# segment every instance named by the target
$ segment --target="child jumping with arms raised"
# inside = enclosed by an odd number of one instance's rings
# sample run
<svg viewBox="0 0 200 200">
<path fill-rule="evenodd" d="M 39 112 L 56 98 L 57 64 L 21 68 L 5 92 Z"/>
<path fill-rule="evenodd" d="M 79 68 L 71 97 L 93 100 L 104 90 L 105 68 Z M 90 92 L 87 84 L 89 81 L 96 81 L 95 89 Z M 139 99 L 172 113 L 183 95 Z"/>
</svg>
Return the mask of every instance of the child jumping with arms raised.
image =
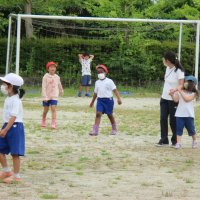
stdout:
<svg viewBox="0 0 200 200">
<path fill-rule="evenodd" d="M 58 101 L 58 97 L 61 95 L 63 95 L 63 88 L 61 83 L 60 78 L 56 73 L 57 66 L 58 66 L 55 62 L 51 61 L 46 64 L 46 70 L 49 72 L 45 74 L 42 81 L 42 87 L 43 105 L 44 108 L 42 118 L 42 122 L 41 126 L 44 127 L 46 127 L 46 117 L 49 109 L 49 105 L 51 107 L 52 117 L 52 121 L 51 126 L 54 130 L 56 127 L 56 108 Z"/>
<path fill-rule="evenodd" d="M 24 90 L 20 88 L 24 83 L 23 79 L 19 76 L 13 73 L 9 73 L 4 77 L 0 77 L 0 79 L 3 83 L 1 86 L 1 91 L 6 97 L 4 104 L 3 115 L 4 124 L 0 132 L 0 162 L 2 166 L 2 172 L 0 172 L 0 180 L 6 183 L 21 182 L 22 180 L 19 173 L 20 171 L 20 156 L 24 156 L 25 152 L 25 139 L 23 121 L 23 110 L 21 98 L 22 98 L 25 92 Z M 10 153 L 13 161 L 13 173 L 8 166 L 7 160 L 5 155 Z"/>
<path fill-rule="evenodd" d="M 118 91 L 116 87 L 116 86 L 112 80 L 106 77 L 106 75 L 108 72 L 108 70 L 106 66 L 102 64 L 100 64 L 96 66 L 96 68 L 98 75 L 99 80 L 96 81 L 95 84 L 94 94 L 92 100 L 89 107 L 93 107 L 94 103 L 97 97 L 96 113 L 95 122 L 95 123 L 92 130 L 90 134 L 92 136 L 97 136 L 99 132 L 99 127 L 101 118 L 104 113 L 107 114 L 112 126 L 112 130 L 111 134 L 114 135 L 117 133 L 116 121 L 113 115 L 114 102 L 113 97 L 113 91 L 115 95 L 116 95 L 118 104 L 122 104 L 122 102 Z"/>
<path fill-rule="evenodd" d="M 182 133 L 183 135 L 183 130 L 184 126 L 187 130 L 190 137 L 191 135 L 193 140 L 192 143 L 192 148 L 197 148 L 198 144 L 196 138 L 196 133 L 194 123 L 194 116 L 195 118 L 194 111 L 194 101 L 199 95 L 198 91 L 196 88 L 197 83 L 197 79 L 193 76 L 186 76 L 185 78 L 184 85 L 184 89 L 179 89 L 181 88 L 176 89 L 179 91 L 175 91 L 174 89 L 170 90 L 170 94 L 175 102 L 179 102 L 175 115 L 176 117 L 176 126 L 177 142 L 174 148 L 179 149 L 182 147 L 181 143 Z"/>
</svg>

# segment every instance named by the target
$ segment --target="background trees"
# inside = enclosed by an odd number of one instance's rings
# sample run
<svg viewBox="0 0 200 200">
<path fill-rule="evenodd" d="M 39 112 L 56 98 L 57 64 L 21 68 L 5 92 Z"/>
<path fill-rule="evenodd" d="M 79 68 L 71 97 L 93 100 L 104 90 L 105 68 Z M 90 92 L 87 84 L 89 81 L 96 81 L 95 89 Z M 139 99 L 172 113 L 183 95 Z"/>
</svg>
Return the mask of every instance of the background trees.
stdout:
<svg viewBox="0 0 200 200">
<path fill-rule="evenodd" d="M 77 53 L 88 49 L 92 52 L 95 52 L 95 62 L 102 62 L 106 64 L 115 72 L 113 76 L 121 82 L 130 84 L 143 82 L 150 80 L 162 79 L 163 71 L 161 59 L 163 51 L 170 49 L 177 52 L 177 40 L 179 32 L 179 27 L 175 25 L 157 24 L 125 23 L 119 24 L 115 23 L 101 22 L 90 23 L 70 22 L 67 26 L 75 26 L 80 28 L 75 30 L 63 28 L 59 28 L 60 34 L 56 35 L 53 32 L 58 31 L 53 28 L 51 32 L 43 31 L 41 27 L 35 30 L 33 22 L 30 18 L 23 23 L 21 58 L 20 68 L 27 77 L 34 71 L 36 75 L 40 76 L 45 71 L 40 69 L 48 59 L 56 59 L 61 66 L 60 71 L 61 75 L 76 78 L 78 75 L 80 66 L 77 62 Z M 4 73 L 7 31 L 8 27 L 8 15 L 11 13 L 26 13 L 50 15 L 61 15 L 74 16 L 136 18 L 176 19 L 199 19 L 200 15 L 200 0 L 180 0 L 176 1 L 172 0 L 97 0 L 47 0 L 0 0 L 0 49 L 0 73 Z M 184 27 L 183 38 L 182 62 L 186 69 L 187 73 L 193 73 L 194 65 L 194 44 L 196 27 L 191 25 Z M 67 34 L 83 35 L 83 30 L 87 30 L 88 37 L 87 41 L 76 37 L 68 37 L 67 40 L 63 38 Z M 107 41 L 93 38 L 109 37 L 109 41 Z M 57 21 L 57 26 L 65 26 L 63 22 Z M 111 35 L 111 30 L 119 28 L 119 32 L 113 31 Z M 101 25 L 101 30 L 93 30 Z M 70 68 L 70 75 L 67 73 Z M 93 27 L 92 31 L 88 29 Z M 45 54 L 46 57 L 40 57 Z M 49 48 L 53 49 L 52 53 Z"/>
</svg>

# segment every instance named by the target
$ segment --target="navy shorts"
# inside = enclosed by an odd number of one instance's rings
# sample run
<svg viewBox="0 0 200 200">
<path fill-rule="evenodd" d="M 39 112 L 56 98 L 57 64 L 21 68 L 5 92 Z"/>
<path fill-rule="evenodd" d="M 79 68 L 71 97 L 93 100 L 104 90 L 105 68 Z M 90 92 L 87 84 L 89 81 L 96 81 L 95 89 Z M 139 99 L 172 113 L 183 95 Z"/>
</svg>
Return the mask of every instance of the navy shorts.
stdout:
<svg viewBox="0 0 200 200">
<path fill-rule="evenodd" d="M 9 130 L 4 138 L 0 137 L 0 153 L 4 154 L 8 154 L 10 153 L 12 155 L 24 156 L 25 154 L 25 139 L 24 128 L 23 123 L 15 122 Z M 3 129 L 7 124 L 8 123 L 5 123 L 2 128 Z"/>
<path fill-rule="evenodd" d="M 48 107 L 53 105 L 57 105 L 58 101 L 56 100 L 49 100 L 46 102 L 47 101 L 43 101 L 43 106 L 47 106 Z"/>
<path fill-rule="evenodd" d="M 98 98 L 97 100 L 96 111 L 98 112 L 102 112 L 104 115 L 104 113 L 107 114 L 112 114 L 113 112 L 114 105 L 114 101 L 113 98 Z"/>
<path fill-rule="evenodd" d="M 194 123 L 194 118 L 190 117 L 176 117 L 176 133 L 178 136 L 182 136 L 184 127 L 185 127 L 187 131 L 189 136 L 192 136 L 196 134 Z"/>
<path fill-rule="evenodd" d="M 82 75 L 81 84 L 83 86 L 90 86 L 91 84 L 91 75 L 84 75 L 83 77 Z"/>
</svg>

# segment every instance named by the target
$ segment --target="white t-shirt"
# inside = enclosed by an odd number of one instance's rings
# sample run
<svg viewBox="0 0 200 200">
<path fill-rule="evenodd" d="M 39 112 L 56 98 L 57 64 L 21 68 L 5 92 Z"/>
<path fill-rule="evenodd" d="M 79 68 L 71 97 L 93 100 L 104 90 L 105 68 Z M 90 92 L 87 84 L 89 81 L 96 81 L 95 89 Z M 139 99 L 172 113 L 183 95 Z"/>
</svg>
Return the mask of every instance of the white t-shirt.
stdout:
<svg viewBox="0 0 200 200">
<path fill-rule="evenodd" d="M 183 97 L 178 93 L 179 97 L 179 102 L 175 115 L 177 117 L 190 117 L 194 118 L 195 117 L 194 112 L 194 100 L 188 102 L 184 101 Z M 193 96 L 196 94 L 194 93 L 189 93 L 183 92 L 189 96 Z"/>
<path fill-rule="evenodd" d="M 91 75 L 91 65 L 92 59 L 90 58 L 86 60 L 86 59 L 81 58 L 80 61 L 80 62 L 82 66 L 82 76 L 87 75 Z"/>
<path fill-rule="evenodd" d="M 105 80 L 97 80 L 95 83 L 95 87 L 94 91 L 97 95 L 97 97 L 102 98 L 109 98 L 113 97 L 113 90 L 116 89 L 116 86 L 112 80 L 108 78 L 103 79 Z"/>
<path fill-rule="evenodd" d="M 5 123 L 7 123 L 11 117 L 15 116 L 16 118 L 15 122 L 23 122 L 23 109 L 21 99 L 20 99 L 18 94 L 14 95 L 10 97 L 6 97 L 4 104 L 3 115 L 3 119 Z"/>
<path fill-rule="evenodd" d="M 171 68 L 167 67 L 166 70 L 165 74 L 164 79 L 165 80 L 162 94 L 162 98 L 168 100 L 172 100 L 172 98 L 169 94 L 170 89 L 174 89 L 179 85 L 179 81 L 180 79 L 184 79 L 184 72 L 179 69 L 175 70 L 177 69 L 175 67 Z"/>
</svg>

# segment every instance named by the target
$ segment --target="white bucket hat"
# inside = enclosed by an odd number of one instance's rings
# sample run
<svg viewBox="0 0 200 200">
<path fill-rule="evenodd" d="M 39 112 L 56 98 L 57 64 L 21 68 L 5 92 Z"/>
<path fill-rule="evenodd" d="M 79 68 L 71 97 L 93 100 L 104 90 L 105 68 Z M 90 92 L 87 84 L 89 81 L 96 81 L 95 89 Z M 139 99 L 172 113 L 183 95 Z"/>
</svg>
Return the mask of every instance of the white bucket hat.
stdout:
<svg viewBox="0 0 200 200">
<path fill-rule="evenodd" d="M 4 82 L 12 84 L 10 85 L 19 86 L 19 87 L 22 86 L 24 83 L 24 81 L 21 76 L 18 75 L 13 73 L 10 73 L 8 74 L 4 77 L 0 77 L 0 81 L 1 80 Z"/>
</svg>

